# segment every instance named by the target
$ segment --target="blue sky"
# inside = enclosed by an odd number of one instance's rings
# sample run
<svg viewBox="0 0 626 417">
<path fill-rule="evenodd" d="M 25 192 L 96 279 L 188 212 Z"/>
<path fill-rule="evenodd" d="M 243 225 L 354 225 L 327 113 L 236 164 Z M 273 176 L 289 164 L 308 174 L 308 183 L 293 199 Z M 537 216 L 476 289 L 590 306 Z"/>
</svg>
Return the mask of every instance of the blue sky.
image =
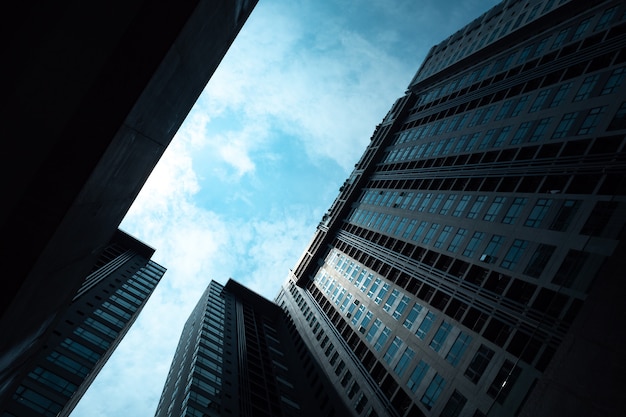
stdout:
<svg viewBox="0 0 626 417">
<path fill-rule="evenodd" d="M 213 279 L 224 283 L 231 277 L 272 300 L 308 243 L 316 227 L 366 147 L 374 129 L 398 97 L 402 96 L 429 49 L 498 2 L 491 0 L 260 0 L 240 33 L 133 204 L 119 227 L 156 249 L 153 259 L 168 270 L 138 319 L 73 412 L 72 417 L 153 416 L 183 324 L 208 283 Z"/>
</svg>

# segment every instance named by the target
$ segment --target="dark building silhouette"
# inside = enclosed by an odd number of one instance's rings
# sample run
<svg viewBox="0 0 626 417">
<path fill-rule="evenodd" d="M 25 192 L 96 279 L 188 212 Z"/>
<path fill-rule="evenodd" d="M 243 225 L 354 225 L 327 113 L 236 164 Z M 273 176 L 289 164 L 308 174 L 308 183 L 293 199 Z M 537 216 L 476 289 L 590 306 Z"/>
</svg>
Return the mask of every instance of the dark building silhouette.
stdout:
<svg viewBox="0 0 626 417">
<path fill-rule="evenodd" d="M 623 1 L 509 0 L 497 5 L 430 50 L 403 97 L 399 98 L 373 133 L 370 143 L 318 228 L 276 301 L 292 319 L 298 331 L 354 416 L 620 416 L 624 414 L 625 363 L 624 301 L 624 227 L 626 220 L 626 160 L 624 153 L 626 126 L 626 5 Z"/>
<path fill-rule="evenodd" d="M 8 417 L 63 416 L 69 415 L 136 319 L 164 273 L 166 269 L 149 259 L 155 250 L 119 230 L 105 248 L 89 274 L 85 277 L 79 290 L 73 297 L 70 306 L 49 324 L 52 330 L 45 338 L 40 339 L 29 349 L 27 357 L 3 370 L 3 385 L 0 394 L 0 415 Z"/>
<path fill-rule="evenodd" d="M 347 412 L 328 381 L 321 372 L 287 316 L 273 303 L 230 279 L 224 286 L 214 281 L 210 283 L 185 324 L 155 415 L 159 417 L 182 416 L 263 416 L 274 417 L 330 415 L 331 410 L 339 416 Z"/>
<path fill-rule="evenodd" d="M 13 363 L 23 361 L 29 349 L 51 333 L 49 326 L 67 306 L 111 238 L 147 178 L 254 7 L 257 0 L 162 2 L 131 0 L 81 3 L 73 1 L 52 2 L 40 1 L 22 2 L 12 5 L 2 29 L 3 49 L 3 110 L 2 129 L 3 145 L 1 169 L 3 203 L 0 211 L 1 259 L 5 267 L 0 289 L 0 385 L 6 384 L 2 377 Z"/>
</svg>

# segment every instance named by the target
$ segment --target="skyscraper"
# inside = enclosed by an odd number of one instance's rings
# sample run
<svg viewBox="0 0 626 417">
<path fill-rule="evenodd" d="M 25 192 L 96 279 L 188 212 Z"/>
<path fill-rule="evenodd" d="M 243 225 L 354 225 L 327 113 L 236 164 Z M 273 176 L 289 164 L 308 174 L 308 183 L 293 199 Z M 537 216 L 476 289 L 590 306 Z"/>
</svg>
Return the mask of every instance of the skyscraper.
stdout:
<svg viewBox="0 0 626 417">
<path fill-rule="evenodd" d="M 224 286 L 215 281 L 210 283 L 185 324 L 165 384 L 156 413 L 156 417 L 186 416 L 202 417 L 207 416 L 318 416 L 343 415 L 346 411 L 332 387 L 310 355 L 293 325 L 276 305 L 230 279 Z"/>
<path fill-rule="evenodd" d="M 626 125 L 626 5 L 620 1 L 508 0 L 491 9 L 431 49 L 403 96 L 397 100 L 373 133 L 371 141 L 324 218 L 276 301 L 284 309 L 354 415 L 421 416 L 622 415 L 625 334 L 623 327 L 624 226 L 626 222 L 626 165 L 623 151 Z M 334 351 L 343 361 L 329 363 Z"/>
<path fill-rule="evenodd" d="M 50 317 L 50 322 L 44 324 L 51 329 L 31 345 L 20 347 L 20 362 L 14 361 L 3 366 L 2 373 L 4 383 L 0 391 L 0 414 L 7 417 L 68 416 L 136 319 L 164 273 L 166 269 L 149 259 L 155 250 L 119 229 L 104 250 L 89 274 L 85 277 L 79 290 L 73 297 L 71 304 L 56 317 Z"/>
</svg>

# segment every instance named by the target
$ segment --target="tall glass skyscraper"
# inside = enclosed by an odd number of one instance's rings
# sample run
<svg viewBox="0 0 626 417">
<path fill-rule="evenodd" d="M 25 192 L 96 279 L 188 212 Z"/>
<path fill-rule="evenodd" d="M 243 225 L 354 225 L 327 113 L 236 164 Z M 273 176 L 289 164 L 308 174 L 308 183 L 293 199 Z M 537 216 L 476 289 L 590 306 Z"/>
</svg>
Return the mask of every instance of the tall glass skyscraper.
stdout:
<svg viewBox="0 0 626 417">
<path fill-rule="evenodd" d="M 623 152 L 626 123 L 626 3 L 619 1 L 506 0 L 432 48 L 403 96 L 397 100 L 372 135 L 371 142 L 327 213 L 277 301 L 289 315 L 355 415 L 444 416 L 591 415 L 617 415 L 623 379 L 612 370 L 624 366 L 623 300 L 623 232 L 626 219 L 626 160 Z M 328 345 L 340 356 L 342 369 L 328 361 Z"/>
<path fill-rule="evenodd" d="M 257 416 L 278 417 L 341 415 L 347 412 L 332 386 L 312 358 L 295 327 L 275 304 L 230 279 L 224 286 L 215 281 L 211 282 L 186 322 L 168 374 L 155 417 Z"/>
<path fill-rule="evenodd" d="M 50 331 L 38 339 L 36 343 L 23 349 L 28 352 L 23 361 L 4 368 L 2 373 L 5 382 L 0 393 L 0 414 L 4 417 L 68 416 L 81 398 L 134 322 L 165 272 L 165 268 L 150 260 L 155 250 L 125 233 L 118 230 L 100 256 L 79 290 L 74 296 L 71 304 L 62 311 L 59 316 L 50 318 L 52 323 Z"/>
<path fill-rule="evenodd" d="M 624 153 L 626 122 L 626 4 L 622 1 L 506 0 L 432 48 L 406 90 L 375 129 L 369 145 L 316 230 L 312 240 L 275 300 L 309 355 L 329 381 L 340 401 L 334 407 L 345 407 L 352 416 L 486 416 L 623 415 L 626 332 L 622 331 L 626 310 L 622 298 L 625 267 L 624 228 L 626 221 L 626 160 Z M 228 351 L 246 352 L 249 330 L 243 310 L 237 316 Z M 272 320 L 253 326 L 266 335 L 274 335 Z M 197 338 L 183 335 L 190 347 L 188 357 L 197 355 Z M 175 365 L 168 378 L 180 378 L 192 374 Z M 166 413 L 164 401 L 157 416 L 214 414 Z M 210 321 L 204 301 L 197 316 Z M 270 351 L 264 364 L 280 357 Z M 333 415 L 327 408 L 319 415 Z"/>
</svg>

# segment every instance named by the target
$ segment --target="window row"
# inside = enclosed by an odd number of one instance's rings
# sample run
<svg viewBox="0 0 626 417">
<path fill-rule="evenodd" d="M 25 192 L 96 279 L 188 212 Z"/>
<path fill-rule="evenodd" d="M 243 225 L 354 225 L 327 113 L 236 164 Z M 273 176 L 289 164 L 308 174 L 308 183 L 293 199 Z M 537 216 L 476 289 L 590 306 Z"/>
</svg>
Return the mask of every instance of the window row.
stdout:
<svg viewBox="0 0 626 417">
<path fill-rule="evenodd" d="M 422 94 L 417 104 L 420 105 L 428 103 L 490 77 L 548 53 L 561 48 L 566 45 L 577 41 L 588 36 L 587 34 L 595 33 L 606 29 L 616 18 L 623 19 L 625 14 L 617 14 L 619 6 L 613 6 L 597 16 L 587 17 L 559 31 L 544 37 L 530 44 L 502 55 L 478 68 L 453 79 L 444 84 Z M 457 54 L 449 55 L 446 60 L 442 60 L 437 64 L 432 64 L 420 75 L 421 79 L 444 68 L 448 65 L 482 47 L 482 42 L 474 43 L 471 47 L 458 50 Z M 512 20 L 490 32 L 489 44 L 497 35 L 501 36 L 508 31 Z"/>
</svg>

